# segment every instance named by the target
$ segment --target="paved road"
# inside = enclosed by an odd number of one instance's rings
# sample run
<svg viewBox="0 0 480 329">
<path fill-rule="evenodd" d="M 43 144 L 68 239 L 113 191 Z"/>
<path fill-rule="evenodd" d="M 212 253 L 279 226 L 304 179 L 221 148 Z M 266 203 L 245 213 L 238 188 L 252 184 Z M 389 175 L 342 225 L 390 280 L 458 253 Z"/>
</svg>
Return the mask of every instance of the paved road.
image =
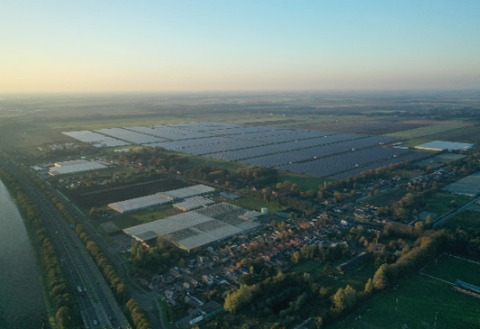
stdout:
<svg viewBox="0 0 480 329">
<path fill-rule="evenodd" d="M 0 155 L 0 161 L 19 184 L 23 186 L 31 201 L 38 210 L 40 217 L 44 220 L 45 226 L 51 236 L 56 250 L 60 258 L 63 266 L 73 287 L 77 288 L 77 298 L 85 328 L 118 328 L 127 329 L 131 328 L 107 284 L 90 255 L 76 234 L 56 208 L 40 189 L 25 176 L 17 167 Z"/>
<path fill-rule="evenodd" d="M 89 219 L 85 217 L 84 213 L 71 203 L 68 198 L 48 184 L 47 187 L 51 193 L 61 200 L 66 208 L 76 219 L 80 221 L 84 229 L 97 244 L 109 261 L 113 264 L 117 271 L 117 273 L 122 280 L 128 283 L 130 295 L 134 298 L 141 308 L 145 310 L 149 315 L 150 322 L 153 328 L 164 329 L 165 327 L 161 305 L 157 302 L 158 298 L 158 294 L 150 291 L 147 291 L 138 284 L 135 279 L 130 276 L 129 270 L 123 259 L 119 255 L 119 249 L 111 246 L 106 242 L 102 236 L 98 234 L 94 226 L 90 223 Z"/>
</svg>

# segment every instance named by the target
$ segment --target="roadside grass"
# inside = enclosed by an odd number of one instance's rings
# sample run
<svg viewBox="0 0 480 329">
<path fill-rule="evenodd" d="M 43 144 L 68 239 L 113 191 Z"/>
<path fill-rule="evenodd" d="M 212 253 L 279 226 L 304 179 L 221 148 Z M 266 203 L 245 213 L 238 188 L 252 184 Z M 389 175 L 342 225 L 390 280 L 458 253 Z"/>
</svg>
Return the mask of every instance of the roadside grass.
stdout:
<svg viewBox="0 0 480 329">
<path fill-rule="evenodd" d="M 389 137 L 393 137 L 407 139 L 409 140 L 429 135 L 446 132 L 451 130 L 458 129 L 460 124 L 457 122 L 452 122 L 452 125 L 434 125 L 423 127 L 408 130 L 387 134 L 383 135 Z"/>
<path fill-rule="evenodd" d="M 466 210 L 448 220 L 442 227 L 447 228 L 454 230 L 460 226 L 464 229 L 480 229 L 480 214 L 477 212 L 469 210 Z"/>
</svg>

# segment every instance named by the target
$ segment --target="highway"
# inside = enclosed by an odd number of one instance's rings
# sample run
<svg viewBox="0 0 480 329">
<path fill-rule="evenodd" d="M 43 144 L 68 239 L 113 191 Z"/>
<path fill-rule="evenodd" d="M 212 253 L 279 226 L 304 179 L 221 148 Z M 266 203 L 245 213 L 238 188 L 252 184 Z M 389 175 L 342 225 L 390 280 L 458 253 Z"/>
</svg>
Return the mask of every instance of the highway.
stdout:
<svg viewBox="0 0 480 329">
<path fill-rule="evenodd" d="M 112 292 L 87 250 L 74 231 L 52 203 L 37 186 L 26 177 L 15 165 L 8 161 L 0 154 L 0 161 L 19 184 L 21 184 L 43 220 L 52 239 L 59 258 L 72 286 L 75 290 L 85 328 L 111 328 L 132 329 L 114 297 Z"/>
</svg>

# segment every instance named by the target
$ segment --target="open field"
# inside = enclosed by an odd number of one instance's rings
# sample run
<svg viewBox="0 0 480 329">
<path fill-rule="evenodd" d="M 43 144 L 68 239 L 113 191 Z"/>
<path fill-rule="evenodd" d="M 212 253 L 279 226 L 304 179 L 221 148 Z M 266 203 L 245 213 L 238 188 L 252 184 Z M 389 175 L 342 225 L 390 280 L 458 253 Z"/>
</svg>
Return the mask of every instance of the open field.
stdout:
<svg viewBox="0 0 480 329">
<path fill-rule="evenodd" d="M 459 225 L 464 229 L 480 229 L 480 213 L 473 211 L 467 210 L 462 212 L 454 217 L 448 220 L 442 227 L 449 228 L 455 230 Z"/>
<path fill-rule="evenodd" d="M 385 206 L 389 206 L 394 202 L 400 199 L 405 196 L 407 192 L 401 189 L 396 188 L 392 188 L 385 192 L 377 195 L 373 195 L 369 198 L 365 200 L 364 201 L 375 205 L 381 207 Z"/>
<path fill-rule="evenodd" d="M 147 209 L 143 209 L 127 214 L 129 215 L 137 220 L 142 223 L 144 223 L 160 219 L 171 216 L 177 215 L 184 212 L 175 208 L 170 204 L 166 204 L 151 210 Z"/>
<path fill-rule="evenodd" d="M 456 195 L 445 193 L 440 192 L 430 197 L 424 210 L 433 213 L 437 214 L 437 217 L 447 213 L 452 210 L 456 208 L 452 205 L 452 201 L 454 201 L 457 208 L 467 203 L 471 198 L 467 196 L 460 195 Z"/>
<path fill-rule="evenodd" d="M 92 191 L 77 191 L 79 190 L 67 191 L 66 193 L 73 201 L 81 207 L 88 210 L 92 207 L 101 207 L 113 202 L 122 201 L 138 197 L 188 186 L 186 182 L 172 178 L 166 177 L 162 179 L 156 179 L 151 181 L 141 182 L 106 188 L 99 188 Z"/>
<path fill-rule="evenodd" d="M 363 307 L 345 319 L 327 327 L 329 329 L 385 329 L 394 328 L 423 329 L 427 328 L 450 329 L 472 329 L 480 327 L 480 319 L 479 315 L 480 299 L 455 291 L 451 285 L 422 275 L 418 274 L 403 280 L 397 287 L 389 289 L 376 295 L 365 303 Z M 458 279 L 466 281 L 470 278 L 474 278 L 480 267 L 466 265 L 470 263 L 451 257 L 441 256 L 436 264 L 431 264 L 428 269 L 430 275 L 436 276 L 440 275 L 444 278 L 453 278 L 459 275 Z M 465 271 L 457 271 L 458 261 L 462 262 L 461 267 Z"/>
<path fill-rule="evenodd" d="M 417 145 L 423 144 L 435 140 L 442 140 L 455 142 L 459 142 L 472 143 L 478 145 L 480 142 L 480 126 L 469 126 L 446 131 L 439 133 L 430 135 L 423 137 L 412 139 L 403 143 L 404 146 L 413 147 Z"/>
<path fill-rule="evenodd" d="M 423 127 L 397 132 L 387 134 L 384 136 L 391 137 L 395 137 L 405 139 L 412 139 L 434 134 L 443 133 L 447 131 L 454 130 L 465 125 L 457 122 L 452 122 L 451 125 L 434 125 Z"/>
<path fill-rule="evenodd" d="M 475 285 L 480 286 L 480 277 L 478 274 L 480 270 L 480 262 L 449 254 L 443 254 L 436 258 L 434 262 L 422 269 L 421 273 L 422 273 L 453 283 L 459 280 Z"/>
<path fill-rule="evenodd" d="M 304 191 L 313 190 L 318 189 L 318 186 L 322 185 L 326 181 L 331 181 L 331 179 L 320 178 L 296 173 L 289 172 L 279 171 L 279 175 L 278 180 L 280 182 L 289 181 L 296 184 Z"/>
<path fill-rule="evenodd" d="M 300 273 L 307 273 L 311 275 L 314 280 L 324 286 L 331 287 L 335 289 L 349 285 L 359 291 L 363 290 L 365 285 L 369 278 L 372 278 L 375 272 L 374 264 L 372 260 L 368 260 L 363 264 L 349 271 L 345 274 L 339 274 L 335 268 L 337 266 L 348 260 L 346 258 L 342 258 L 333 263 L 334 273 L 332 276 L 323 276 L 325 265 L 324 263 L 320 263 L 310 260 L 303 260 L 299 263 L 293 266 L 289 271 Z"/>
<path fill-rule="evenodd" d="M 265 207 L 268 209 L 268 213 L 271 214 L 285 209 L 285 207 L 280 206 L 273 204 L 264 202 L 246 197 L 242 197 L 242 198 L 232 201 L 227 201 L 230 203 L 237 205 L 237 206 L 251 210 L 255 210 L 259 212 L 260 212 L 261 208 Z"/>
<path fill-rule="evenodd" d="M 308 120 L 303 123 L 293 123 L 289 128 L 294 128 L 311 130 L 330 131 L 346 133 L 353 133 L 369 135 L 382 135 L 388 133 L 402 131 L 422 127 L 426 124 L 407 123 L 400 119 L 371 117 L 359 115 L 356 116 L 330 116 L 331 120 L 320 122 L 313 120 Z"/>
</svg>

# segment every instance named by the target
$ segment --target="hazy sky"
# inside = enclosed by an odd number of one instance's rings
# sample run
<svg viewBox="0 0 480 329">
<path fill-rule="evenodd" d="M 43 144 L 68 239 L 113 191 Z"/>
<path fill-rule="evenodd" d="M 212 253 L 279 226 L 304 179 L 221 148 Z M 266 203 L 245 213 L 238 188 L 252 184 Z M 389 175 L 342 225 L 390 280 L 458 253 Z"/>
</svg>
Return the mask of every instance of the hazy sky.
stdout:
<svg viewBox="0 0 480 329">
<path fill-rule="evenodd" d="M 480 0 L 376 0 L 340 0 L 288 1 L 276 0 L 162 1 L 106 0 L 16 1 L 0 0 L 0 92 L 113 91 L 228 90 L 347 89 L 480 88 Z"/>
</svg>

